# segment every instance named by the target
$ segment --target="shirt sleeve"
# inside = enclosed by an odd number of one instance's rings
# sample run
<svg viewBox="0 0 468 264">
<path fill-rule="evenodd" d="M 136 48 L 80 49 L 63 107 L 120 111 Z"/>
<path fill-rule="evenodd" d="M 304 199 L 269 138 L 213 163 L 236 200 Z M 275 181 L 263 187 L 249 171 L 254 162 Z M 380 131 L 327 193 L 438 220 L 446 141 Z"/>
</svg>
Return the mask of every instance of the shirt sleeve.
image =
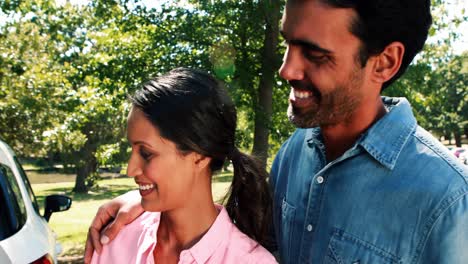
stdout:
<svg viewBox="0 0 468 264">
<path fill-rule="evenodd" d="M 465 187 L 464 193 L 455 200 L 438 218 L 435 222 L 424 247 L 420 258 L 417 263 L 440 263 L 463 264 L 468 263 L 468 188 Z"/>
<path fill-rule="evenodd" d="M 274 254 L 278 254 L 278 247 L 277 238 L 275 228 L 275 224 L 279 224 L 275 221 L 276 208 L 275 210 L 274 202 L 275 184 L 277 173 L 278 160 L 279 152 L 273 163 L 273 165 L 270 171 L 269 184 L 270 189 L 272 196 L 272 217 L 269 230 L 269 234 L 268 235 L 271 242 L 267 249 Z"/>
<path fill-rule="evenodd" d="M 281 157 L 283 154 L 285 146 L 289 140 L 283 144 L 278 152 L 275 157 L 271 168 L 270 170 L 269 181 L 270 188 L 273 193 L 275 191 L 275 187 L 278 175 L 279 165 L 281 158 Z"/>
</svg>

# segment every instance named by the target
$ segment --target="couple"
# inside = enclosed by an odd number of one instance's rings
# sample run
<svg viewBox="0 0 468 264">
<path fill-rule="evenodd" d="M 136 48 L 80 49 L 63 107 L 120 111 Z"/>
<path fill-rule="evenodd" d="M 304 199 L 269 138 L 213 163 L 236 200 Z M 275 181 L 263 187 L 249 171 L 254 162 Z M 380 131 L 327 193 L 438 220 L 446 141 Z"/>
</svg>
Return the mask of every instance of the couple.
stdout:
<svg viewBox="0 0 468 264">
<path fill-rule="evenodd" d="M 127 171 L 139 184 L 141 196 L 131 192 L 101 207 L 92 224 L 88 240 L 85 261 L 89 263 L 91 255 L 98 259 L 120 243 L 128 243 L 120 247 L 121 254 L 141 255 L 161 263 L 269 263 L 275 260 L 263 247 L 269 248 L 268 224 L 273 218 L 274 236 L 281 263 L 468 263 L 468 171 L 438 141 L 417 125 L 408 102 L 402 98 L 382 98 L 379 93 L 400 77 L 426 40 L 431 21 L 429 0 L 398 1 L 306 0 L 288 0 L 282 19 L 282 32 L 287 48 L 279 74 L 293 86 L 289 98 L 288 117 L 299 129 L 283 144 L 274 161 L 269 180 L 272 197 L 272 217 L 269 216 L 269 193 L 264 187 L 265 177 L 249 159 L 234 148 L 233 141 L 216 141 L 210 134 L 196 135 L 197 130 L 178 129 L 184 124 L 171 115 L 143 111 L 145 107 L 135 104 L 129 118 L 128 136 L 132 144 L 132 153 Z M 172 208 L 186 208 L 198 196 L 210 194 L 208 179 L 226 157 L 233 160 L 235 171 L 231 196 L 225 209 L 205 199 L 207 205 L 180 215 Z M 177 107 L 183 107 L 178 114 L 195 122 L 215 122 L 213 118 L 220 118 L 228 110 L 219 107 L 220 99 L 204 98 L 188 100 L 211 114 L 201 115 L 195 111 L 188 111 L 187 102 L 173 99 Z M 152 165 L 151 158 L 163 156 L 140 146 L 140 132 L 158 146 L 167 147 L 165 153 L 173 155 L 162 168 Z M 176 125 L 172 134 L 164 131 L 157 118 L 168 119 Z M 234 131 L 232 123 L 224 120 L 218 128 L 211 124 L 209 129 L 223 128 Z M 192 136 L 185 149 L 180 146 L 186 135 Z M 158 105 L 151 97 L 144 95 L 149 104 Z M 116 219 L 103 231 L 104 225 L 112 218 Z M 201 190 L 203 184 L 205 191 L 195 195 L 194 190 Z M 157 92 L 151 87 L 149 93 Z"/>
</svg>

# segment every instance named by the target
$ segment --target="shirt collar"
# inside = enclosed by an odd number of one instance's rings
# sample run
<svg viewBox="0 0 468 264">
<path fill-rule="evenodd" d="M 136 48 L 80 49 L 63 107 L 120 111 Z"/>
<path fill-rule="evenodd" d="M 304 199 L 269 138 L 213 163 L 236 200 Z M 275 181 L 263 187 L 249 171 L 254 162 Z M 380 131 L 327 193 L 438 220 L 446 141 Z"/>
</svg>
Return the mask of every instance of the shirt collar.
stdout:
<svg viewBox="0 0 468 264">
<path fill-rule="evenodd" d="M 197 263 L 206 263 L 209 258 L 216 252 L 217 248 L 224 244 L 223 241 L 226 240 L 231 232 L 233 225 L 229 216 L 226 210 L 223 206 L 216 204 L 217 209 L 221 211 L 220 212 L 214 222 L 205 235 L 193 246 L 188 250 L 193 257 Z"/>
<path fill-rule="evenodd" d="M 416 120 L 412 112 L 409 102 L 404 98 L 400 98 L 382 97 L 382 101 L 389 112 L 379 120 L 361 136 L 353 148 L 359 145 L 363 147 L 374 159 L 389 169 L 392 170 L 403 147 L 410 136 L 414 131 L 417 125 Z M 315 127 L 307 129 L 305 138 L 309 147 L 313 144 L 324 149 L 320 127 Z"/>
<path fill-rule="evenodd" d="M 310 148 L 312 145 L 316 145 L 320 147 L 323 147 L 323 138 L 320 127 L 312 127 L 314 128 L 309 128 L 305 129 L 305 138 L 308 145 Z M 302 128 L 298 128 L 297 130 L 302 130 Z"/>
<path fill-rule="evenodd" d="M 413 133 L 417 125 L 416 120 L 412 112 L 409 102 L 404 98 L 398 98 L 382 97 L 383 102 L 389 112 L 379 120 L 362 136 L 358 142 L 373 158 L 389 169 L 392 170 L 404 146 L 408 139 Z"/>
</svg>

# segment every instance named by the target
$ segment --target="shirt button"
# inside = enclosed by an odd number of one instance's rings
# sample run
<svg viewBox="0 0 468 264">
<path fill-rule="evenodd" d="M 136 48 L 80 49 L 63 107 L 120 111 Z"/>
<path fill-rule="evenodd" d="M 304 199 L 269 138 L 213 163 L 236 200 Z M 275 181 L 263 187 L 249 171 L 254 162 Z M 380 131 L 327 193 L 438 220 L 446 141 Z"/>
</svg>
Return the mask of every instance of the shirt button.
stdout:
<svg viewBox="0 0 468 264">
<path fill-rule="evenodd" d="M 322 184 L 324 182 L 324 178 L 322 176 L 318 176 L 316 180 L 318 182 L 316 183 Z"/>
<path fill-rule="evenodd" d="M 313 227 L 310 223 L 307 227 L 307 231 L 311 232 L 313 229 Z"/>
</svg>

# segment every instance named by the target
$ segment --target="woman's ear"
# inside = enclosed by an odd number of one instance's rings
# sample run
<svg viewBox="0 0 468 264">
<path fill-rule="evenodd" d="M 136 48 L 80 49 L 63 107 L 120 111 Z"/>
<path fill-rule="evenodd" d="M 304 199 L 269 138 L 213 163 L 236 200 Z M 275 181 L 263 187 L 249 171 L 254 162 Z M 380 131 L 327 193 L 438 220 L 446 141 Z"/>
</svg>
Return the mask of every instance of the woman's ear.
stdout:
<svg viewBox="0 0 468 264">
<path fill-rule="evenodd" d="M 196 167 L 202 170 L 208 167 L 210 163 L 212 158 L 195 152 L 193 152 L 193 160 Z"/>
<path fill-rule="evenodd" d="M 372 81 L 384 84 L 383 83 L 389 80 L 397 73 L 400 68 L 405 50 L 404 45 L 400 42 L 393 42 L 388 45 L 385 48 L 380 54 L 373 56 Z"/>
</svg>

